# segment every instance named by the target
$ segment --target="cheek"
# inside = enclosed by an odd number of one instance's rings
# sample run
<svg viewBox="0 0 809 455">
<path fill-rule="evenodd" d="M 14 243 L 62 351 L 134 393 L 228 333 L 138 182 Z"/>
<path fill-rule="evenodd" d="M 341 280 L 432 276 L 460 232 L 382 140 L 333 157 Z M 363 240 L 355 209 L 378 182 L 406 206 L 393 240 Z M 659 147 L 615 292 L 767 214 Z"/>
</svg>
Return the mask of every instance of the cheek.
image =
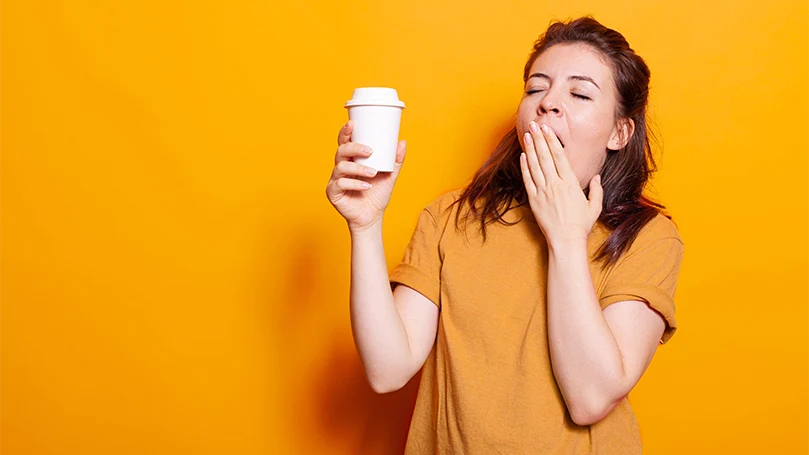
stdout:
<svg viewBox="0 0 809 455">
<path fill-rule="evenodd" d="M 604 121 L 605 115 L 581 115 L 583 116 L 571 118 L 570 125 L 570 129 L 571 135 L 575 149 L 584 154 L 601 154 L 606 150 L 612 129 L 611 125 Z"/>
<path fill-rule="evenodd" d="M 530 102 L 524 100 L 520 104 L 518 108 L 516 119 L 516 125 L 519 131 L 523 133 L 527 132 L 528 125 L 530 121 L 535 119 L 536 117 L 537 106 Z"/>
<path fill-rule="evenodd" d="M 571 118 L 570 131 L 572 139 L 572 144 L 567 151 L 567 155 L 575 174 L 581 182 L 587 182 L 594 174 L 598 172 L 606 156 L 606 148 L 609 137 L 610 130 L 590 117 L 584 118 Z"/>
</svg>

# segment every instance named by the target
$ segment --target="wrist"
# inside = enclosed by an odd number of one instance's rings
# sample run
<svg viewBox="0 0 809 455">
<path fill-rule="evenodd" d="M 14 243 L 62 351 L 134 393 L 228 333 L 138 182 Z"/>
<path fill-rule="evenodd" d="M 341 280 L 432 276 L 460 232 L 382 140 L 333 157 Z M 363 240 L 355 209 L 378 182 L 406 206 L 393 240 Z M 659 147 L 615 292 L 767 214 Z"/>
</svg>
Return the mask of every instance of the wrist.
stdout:
<svg viewBox="0 0 809 455">
<path fill-rule="evenodd" d="M 352 238 L 368 236 L 371 235 L 371 236 L 381 234 L 382 230 L 382 218 L 380 218 L 366 225 L 362 226 L 352 226 L 349 222 L 349 231 Z"/>
<path fill-rule="evenodd" d="M 575 236 L 570 236 L 568 237 L 552 240 L 549 239 L 547 243 L 549 255 L 554 256 L 562 255 L 567 256 L 582 251 L 587 252 L 587 237 Z"/>
</svg>

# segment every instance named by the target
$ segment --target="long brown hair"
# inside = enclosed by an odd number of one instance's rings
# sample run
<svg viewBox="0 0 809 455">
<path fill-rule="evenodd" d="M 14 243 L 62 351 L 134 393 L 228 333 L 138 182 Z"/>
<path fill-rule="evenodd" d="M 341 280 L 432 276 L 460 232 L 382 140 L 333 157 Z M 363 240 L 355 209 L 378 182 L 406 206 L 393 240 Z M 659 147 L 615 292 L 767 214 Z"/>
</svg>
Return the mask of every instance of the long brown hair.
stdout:
<svg viewBox="0 0 809 455">
<path fill-rule="evenodd" d="M 596 260 L 605 262 L 606 266 L 612 265 L 629 248 L 643 226 L 661 213 L 670 218 L 663 211 L 665 207 L 643 195 L 643 189 L 656 168 L 650 143 L 652 135 L 647 126 L 646 117 L 650 71 L 644 60 L 632 50 L 623 35 L 604 26 L 591 17 L 587 16 L 567 22 L 553 22 L 534 44 L 524 70 L 523 80 L 527 81 L 530 69 L 536 58 L 549 47 L 562 43 L 584 43 L 598 51 L 611 67 L 618 95 L 615 119 L 628 118 L 634 120 L 634 133 L 624 149 L 617 151 L 608 150 L 607 158 L 600 172 L 604 189 L 603 208 L 598 220 L 610 230 L 610 235 L 596 253 Z M 514 200 L 520 207 L 528 203 L 519 163 L 519 156 L 522 150 L 515 126 L 506 134 L 457 199 L 450 205 L 467 203 L 469 208 L 463 220 L 472 215 L 479 220 L 484 242 L 486 238 L 486 224 L 496 221 L 509 225 L 517 224 L 505 221 L 502 216 L 509 210 Z M 456 229 L 459 223 L 460 209 L 456 214 Z M 475 203 L 479 200 L 484 203 L 480 210 Z M 584 192 L 589 196 L 589 186 Z"/>
</svg>

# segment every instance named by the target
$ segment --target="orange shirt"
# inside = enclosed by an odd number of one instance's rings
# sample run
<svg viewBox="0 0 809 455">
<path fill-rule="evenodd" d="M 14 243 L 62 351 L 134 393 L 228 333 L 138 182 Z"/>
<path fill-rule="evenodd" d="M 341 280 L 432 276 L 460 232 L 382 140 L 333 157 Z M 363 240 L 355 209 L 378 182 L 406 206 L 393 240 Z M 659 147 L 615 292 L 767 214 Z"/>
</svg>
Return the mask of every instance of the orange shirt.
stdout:
<svg viewBox="0 0 809 455">
<path fill-rule="evenodd" d="M 514 207 L 503 216 L 508 222 L 520 221 L 511 227 L 495 222 L 488 225 L 485 245 L 479 232 L 479 222 L 469 222 L 465 234 L 456 230 L 454 224 L 458 204 L 446 210 L 460 193 L 459 189 L 441 195 L 421 212 L 401 263 L 389 274 L 392 288 L 399 282 L 416 290 L 440 307 L 437 340 L 424 365 L 405 454 L 641 454 L 641 440 L 638 425 L 627 397 L 603 420 L 590 426 L 577 426 L 570 418 L 551 367 L 546 321 L 547 246 L 529 206 Z M 674 294 L 684 248 L 675 224 L 660 214 L 643 228 L 631 247 L 612 268 L 605 269 L 591 258 L 609 232 L 598 222 L 589 236 L 590 270 L 601 307 L 624 300 L 644 300 L 663 315 L 668 323 L 660 343 L 665 343 L 676 331 Z"/>
</svg>

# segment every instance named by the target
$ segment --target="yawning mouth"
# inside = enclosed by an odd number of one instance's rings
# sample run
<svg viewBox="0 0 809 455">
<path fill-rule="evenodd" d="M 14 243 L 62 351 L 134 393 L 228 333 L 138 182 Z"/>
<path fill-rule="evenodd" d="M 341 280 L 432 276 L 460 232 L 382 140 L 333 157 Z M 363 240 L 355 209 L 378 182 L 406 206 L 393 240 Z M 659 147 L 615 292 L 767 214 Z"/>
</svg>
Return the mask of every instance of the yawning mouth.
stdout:
<svg viewBox="0 0 809 455">
<path fill-rule="evenodd" d="M 565 145 L 564 143 L 561 139 L 560 135 L 552 128 L 548 125 L 548 126 L 557 138 L 564 149 Z"/>
</svg>

